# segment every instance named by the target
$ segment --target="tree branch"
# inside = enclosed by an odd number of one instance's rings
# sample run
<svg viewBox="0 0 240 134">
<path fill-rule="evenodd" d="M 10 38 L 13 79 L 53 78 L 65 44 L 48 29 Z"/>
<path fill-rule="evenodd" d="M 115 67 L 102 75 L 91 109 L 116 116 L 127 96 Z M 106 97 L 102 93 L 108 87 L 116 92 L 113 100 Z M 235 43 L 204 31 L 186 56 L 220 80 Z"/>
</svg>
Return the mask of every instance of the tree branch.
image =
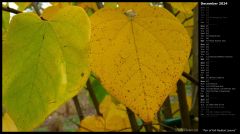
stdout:
<svg viewBox="0 0 240 134">
<path fill-rule="evenodd" d="M 76 109 L 78 113 L 79 119 L 80 121 L 84 118 L 81 107 L 80 108 L 80 104 L 78 100 L 78 95 L 77 95 L 73 97 L 73 99 Z"/>
<path fill-rule="evenodd" d="M 10 12 L 16 14 L 23 13 L 21 11 L 8 7 L 3 7 L 2 5 L 2 10 L 5 11 Z"/>
<path fill-rule="evenodd" d="M 190 128 L 191 126 L 190 121 L 190 117 L 188 107 L 186 95 L 185 86 L 184 84 L 180 79 L 177 84 L 177 88 L 178 88 L 177 90 L 179 105 L 181 117 L 182 127 L 185 128 Z"/>
<path fill-rule="evenodd" d="M 99 103 L 93 90 L 91 84 L 90 79 L 88 79 L 87 82 L 87 89 L 89 92 L 89 94 L 92 100 L 97 113 L 97 115 L 102 116 L 102 114 L 100 112 L 99 107 Z"/>
<path fill-rule="evenodd" d="M 96 2 L 96 4 L 98 8 L 99 9 L 103 8 L 103 3 L 101 2 Z"/>
<path fill-rule="evenodd" d="M 199 84 L 198 80 L 197 80 L 190 75 L 185 72 L 183 72 L 182 75 L 183 76 L 192 82 L 197 85 L 199 85 Z"/>
<path fill-rule="evenodd" d="M 177 17 L 177 15 L 181 12 L 179 11 L 178 10 L 176 14 L 175 15 L 174 13 L 175 17 Z"/>
<path fill-rule="evenodd" d="M 23 13 L 23 12 L 9 7 L 3 7 L 2 5 L 2 10 L 5 11 L 16 14 Z M 44 18 L 40 17 L 42 20 L 46 20 Z"/>
<path fill-rule="evenodd" d="M 182 24 L 184 24 L 184 23 L 194 17 L 193 16 L 193 15 L 183 20 Z"/>
<path fill-rule="evenodd" d="M 32 5 L 35 11 L 38 15 L 38 16 L 42 16 L 41 15 L 38 5 L 38 2 L 32 2 Z"/>
<path fill-rule="evenodd" d="M 130 121 L 131 127 L 133 132 L 138 132 L 139 128 L 138 130 L 138 127 L 134 113 L 127 107 L 127 113 Z"/>
<path fill-rule="evenodd" d="M 165 2 L 163 2 L 163 5 L 165 9 L 166 9 L 174 15 L 173 13 L 173 9 L 171 5 L 169 3 Z"/>
</svg>

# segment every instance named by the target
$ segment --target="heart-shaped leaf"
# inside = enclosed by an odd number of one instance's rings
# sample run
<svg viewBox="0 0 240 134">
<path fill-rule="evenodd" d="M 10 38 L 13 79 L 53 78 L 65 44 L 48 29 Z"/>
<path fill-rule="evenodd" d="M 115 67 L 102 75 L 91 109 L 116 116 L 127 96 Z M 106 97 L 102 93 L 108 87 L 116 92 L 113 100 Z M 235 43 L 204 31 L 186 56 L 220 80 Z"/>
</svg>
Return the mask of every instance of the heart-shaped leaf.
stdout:
<svg viewBox="0 0 240 134">
<path fill-rule="evenodd" d="M 88 50 L 87 45 L 90 39 L 90 22 L 86 13 L 81 7 L 69 6 L 60 10 L 48 20 L 41 20 L 36 14 L 30 13 L 22 13 L 14 16 L 10 24 L 9 30 L 6 41 L 3 45 L 3 100 L 4 106 L 20 131 L 29 131 L 41 124 L 50 113 L 57 109 L 63 103 L 71 98 L 78 93 L 80 89 L 84 86 L 89 76 L 88 61 Z"/>
<path fill-rule="evenodd" d="M 91 16 L 92 27 L 91 48 L 91 68 L 108 92 L 115 97 L 141 117 L 145 122 L 149 122 L 153 120 L 154 116 L 170 92 L 175 89 L 175 85 L 181 76 L 184 66 L 187 62 L 191 47 L 190 40 L 187 32 L 184 27 L 173 15 L 163 8 L 146 6 L 143 8 L 140 6 L 130 6 L 121 8 L 121 4 L 119 9 L 104 9 L 99 10 Z"/>
</svg>

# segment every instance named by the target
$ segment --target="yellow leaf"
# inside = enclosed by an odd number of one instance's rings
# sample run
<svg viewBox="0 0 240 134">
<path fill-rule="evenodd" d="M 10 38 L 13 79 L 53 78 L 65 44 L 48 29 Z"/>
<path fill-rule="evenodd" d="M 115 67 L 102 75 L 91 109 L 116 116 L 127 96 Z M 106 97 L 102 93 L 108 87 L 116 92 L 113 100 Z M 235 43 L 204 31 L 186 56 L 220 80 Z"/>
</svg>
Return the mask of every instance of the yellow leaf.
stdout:
<svg viewBox="0 0 240 134">
<path fill-rule="evenodd" d="M 181 12 L 186 13 L 187 13 L 187 14 L 192 12 L 192 9 L 196 7 L 197 3 L 198 2 L 169 2 L 173 8 L 175 8 Z"/>
<path fill-rule="evenodd" d="M 5 34 L 7 31 L 9 26 L 10 14 L 9 12 L 3 11 L 2 12 L 2 34 Z"/>
<path fill-rule="evenodd" d="M 159 122 L 157 116 L 156 116 L 152 122 L 152 124 L 158 124 L 156 125 L 154 125 L 152 126 L 158 130 L 160 129 L 160 125 L 159 124 L 158 126 Z"/>
<path fill-rule="evenodd" d="M 99 116 L 95 115 L 91 116 L 88 116 L 83 119 L 80 123 L 80 127 L 79 131 L 82 132 L 94 132 L 92 131 L 100 132 L 104 132 L 105 130 L 105 122 L 103 118 Z"/>
<path fill-rule="evenodd" d="M 177 90 L 177 84 L 174 84 L 172 87 L 172 91 L 171 89 L 170 94 L 175 93 Z M 182 79 L 182 76 L 181 77 Z"/>
<path fill-rule="evenodd" d="M 52 5 L 54 6 L 47 7 L 43 12 L 41 16 L 45 19 L 50 20 L 51 20 L 52 17 L 57 14 L 57 12 L 61 9 L 65 7 L 70 6 L 70 3 L 68 2 L 52 2 Z"/>
<path fill-rule="evenodd" d="M 117 8 L 118 7 L 118 3 L 116 2 L 104 2 L 104 8 L 108 7 L 109 8 Z"/>
<path fill-rule="evenodd" d="M 96 2 L 79 2 L 78 6 L 79 6 L 85 9 L 86 10 L 89 8 L 93 9 L 95 11 L 99 10 L 98 9 Z"/>
<path fill-rule="evenodd" d="M 146 122 L 152 121 L 155 113 L 156 113 L 170 92 L 173 90 L 183 71 L 191 49 L 190 39 L 187 32 L 182 24 L 170 13 L 166 9 L 157 7 L 144 6 L 144 9 L 138 5 L 121 8 L 121 3 L 120 7 L 115 9 L 101 9 L 94 13 L 90 18 L 92 23 L 91 51 L 90 55 L 92 71 L 99 77 L 102 84 L 109 93 L 132 110 Z"/>
<path fill-rule="evenodd" d="M 49 20 L 55 15 L 56 15 L 56 14 L 62 7 L 57 5 L 55 6 L 51 6 L 46 8 L 41 15 L 44 19 Z"/>
<path fill-rule="evenodd" d="M 3 130 L 1 131 L 6 132 L 17 132 L 18 130 L 14 122 L 11 118 L 8 113 L 5 113 L 2 119 L 2 128 Z"/>
<path fill-rule="evenodd" d="M 126 108 L 125 110 L 121 110 L 116 108 L 112 108 L 108 113 L 107 117 L 105 118 L 106 128 L 107 130 L 112 131 L 120 131 L 121 129 L 130 128 L 131 128 L 130 125 L 129 119 L 127 114 L 126 112 Z M 130 130 L 131 132 L 131 129 Z"/>
<path fill-rule="evenodd" d="M 99 108 L 101 113 L 104 115 L 102 116 L 106 118 L 108 114 L 109 110 L 110 109 L 114 109 L 115 108 L 116 110 L 116 106 L 112 101 L 112 100 L 111 96 L 107 95 L 109 96 L 105 96 L 105 97 L 101 104 Z"/>
<path fill-rule="evenodd" d="M 126 112 L 126 108 L 121 104 L 117 105 L 112 102 L 111 96 L 107 95 L 109 96 L 106 96 L 100 105 L 100 112 L 104 115 L 102 116 L 104 117 L 92 115 L 94 116 L 88 116 L 81 121 L 80 124 L 81 127 L 80 127 L 79 131 L 95 131 L 95 132 L 99 131 L 103 132 L 116 131 L 131 131 L 130 123 L 129 120 L 128 116 Z"/>
<path fill-rule="evenodd" d="M 190 66 L 189 62 L 187 62 L 184 67 L 184 72 L 188 73 L 186 74 L 190 73 Z M 182 80 L 185 84 L 187 80 L 188 79 L 183 76 L 181 76 L 180 80 Z"/>
<path fill-rule="evenodd" d="M 190 37 L 194 36 L 193 35 L 193 26 L 185 26 L 186 29 Z"/>
</svg>

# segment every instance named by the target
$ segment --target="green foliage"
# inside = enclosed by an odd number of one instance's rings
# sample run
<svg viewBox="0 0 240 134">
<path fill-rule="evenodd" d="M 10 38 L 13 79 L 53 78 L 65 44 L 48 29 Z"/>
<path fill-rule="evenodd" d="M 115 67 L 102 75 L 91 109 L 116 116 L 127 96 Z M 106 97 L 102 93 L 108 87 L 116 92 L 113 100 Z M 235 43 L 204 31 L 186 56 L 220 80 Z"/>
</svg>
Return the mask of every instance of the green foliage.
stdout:
<svg viewBox="0 0 240 134">
<path fill-rule="evenodd" d="M 9 26 L 10 13 L 5 11 L 2 11 L 2 33 L 5 34 L 5 31 L 6 33 Z"/>
<path fill-rule="evenodd" d="M 102 102 L 102 101 L 107 94 L 108 94 L 104 88 L 101 84 L 96 78 L 91 75 L 89 78 L 91 83 L 92 88 L 96 96 L 98 102 Z M 90 101 L 92 101 L 92 99 L 90 99 L 90 95 L 89 97 Z"/>
</svg>

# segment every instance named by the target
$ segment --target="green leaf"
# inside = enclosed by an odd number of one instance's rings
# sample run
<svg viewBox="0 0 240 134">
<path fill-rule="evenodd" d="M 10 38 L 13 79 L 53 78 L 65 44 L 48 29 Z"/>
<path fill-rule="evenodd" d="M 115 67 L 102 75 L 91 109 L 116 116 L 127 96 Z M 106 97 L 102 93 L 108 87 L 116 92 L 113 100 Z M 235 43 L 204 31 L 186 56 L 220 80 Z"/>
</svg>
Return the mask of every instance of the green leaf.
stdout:
<svg viewBox="0 0 240 134">
<path fill-rule="evenodd" d="M 89 17 L 90 16 L 94 13 L 94 10 L 91 8 L 87 8 L 86 11 Z"/>
<path fill-rule="evenodd" d="M 102 102 L 102 101 L 107 94 L 108 94 L 104 88 L 99 81 L 95 79 L 95 78 L 91 76 L 90 79 L 91 84 L 94 92 L 98 101 L 98 102 Z M 90 101 L 92 101 L 92 99 L 90 99 L 90 95 L 89 97 Z"/>
<path fill-rule="evenodd" d="M 2 11 L 2 33 L 6 32 L 8 28 L 9 25 L 10 13 L 5 11 Z"/>
<path fill-rule="evenodd" d="M 78 93 L 80 89 L 84 86 L 89 76 L 88 63 L 88 50 L 87 45 L 90 39 L 90 23 L 87 15 L 82 8 L 74 6 L 68 6 L 58 11 L 53 17 L 46 21 L 41 20 L 35 13 L 22 13 L 14 16 L 10 24 L 9 30 L 6 41 L 3 45 L 3 101 L 5 108 L 16 124 L 20 131 L 29 131 L 41 124 L 49 114 L 55 110 L 61 105 Z"/>
</svg>

